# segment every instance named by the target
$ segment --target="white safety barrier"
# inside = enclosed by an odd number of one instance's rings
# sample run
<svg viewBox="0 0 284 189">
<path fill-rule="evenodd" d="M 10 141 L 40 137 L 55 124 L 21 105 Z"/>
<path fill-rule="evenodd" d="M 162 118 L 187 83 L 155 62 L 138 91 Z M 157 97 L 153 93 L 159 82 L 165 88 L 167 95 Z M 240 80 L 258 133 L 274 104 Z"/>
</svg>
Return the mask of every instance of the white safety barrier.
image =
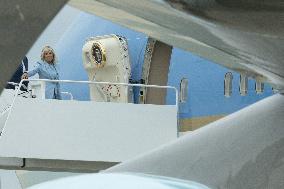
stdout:
<svg viewBox="0 0 284 189">
<path fill-rule="evenodd" d="M 67 100 L 58 100 L 35 98 L 18 98 L 16 95 L 0 138 L 0 157 L 36 158 L 43 159 L 77 160 L 90 161 L 121 162 L 162 145 L 177 138 L 178 94 L 175 105 L 163 105 L 120 103 Z M 75 81 L 65 80 L 61 81 L 47 80 L 28 80 L 33 81 L 64 82 L 69 83 L 108 84 L 134 86 L 164 88 L 170 88 L 175 90 L 177 95 L 177 91 L 174 87 L 162 86 L 150 86 L 139 84 L 132 84 L 101 82 Z"/>
</svg>

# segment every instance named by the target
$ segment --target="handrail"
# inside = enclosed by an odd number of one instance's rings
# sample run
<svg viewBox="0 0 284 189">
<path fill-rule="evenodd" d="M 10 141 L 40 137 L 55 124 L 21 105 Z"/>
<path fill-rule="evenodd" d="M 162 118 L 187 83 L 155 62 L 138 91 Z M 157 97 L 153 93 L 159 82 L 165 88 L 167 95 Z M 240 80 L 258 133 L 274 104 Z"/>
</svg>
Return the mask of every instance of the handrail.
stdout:
<svg viewBox="0 0 284 189">
<path fill-rule="evenodd" d="M 20 84 L 20 83 L 11 82 L 7 82 L 7 84 L 15 86 L 20 86 Z M 27 86 L 23 84 L 21 84 L 22 87 L 26 90 L 28 90 Z"/>
<path fill-rule="evenodd" d="M 74 99 L 72 93 L 64 91 L 60 93 L 62 94 L 69 95 L 70 96 L 70 100 L 73 100 Z"/>
<path fill-rule="evenodd" d="M 114 85 L 131 86 L 143 87 L 152 88 L 150 87 L 154 88 L 169 89 L 173 89 L 175 91 L 176 95 L 176 104 L 178 107 L 178 91 L 176 87 L 170 86 L 164 86 L 154 85 L 136 84 L 124 83 L 106 82 L 88 81 L 83 81 L 65 80 L 58 80 L 40 79 L 24 79 L 18 84 L 22 84 L 22 82 L 27 81 L 40 81 L 51 82 L 58 83 L 56 82 L 67 83 L 77 83 L 94 84 L 107 84 Z"/>
<path fill-rule="evenodd" d="M 19 86 L 19 83 L 12 82 L 8 82 L 6 83 L 14 86 Z"/>
</svg>

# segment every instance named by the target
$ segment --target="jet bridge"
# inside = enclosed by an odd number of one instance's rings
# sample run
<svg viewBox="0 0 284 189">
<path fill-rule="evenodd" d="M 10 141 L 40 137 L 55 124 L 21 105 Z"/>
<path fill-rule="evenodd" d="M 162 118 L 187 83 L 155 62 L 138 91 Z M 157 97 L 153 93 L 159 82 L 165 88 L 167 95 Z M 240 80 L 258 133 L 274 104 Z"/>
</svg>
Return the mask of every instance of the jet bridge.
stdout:
<svg viewBox="0 0 284 189">
<path fill-rule="evenodd" d="M 150 151 L 159 146 L 174 140 L 177 138 L 177 125 L 178 97 L 175 105 L 165 105 L 143 104 L 123 103 L 69 100 L 59 100 L 36 98 L 21 98 L 16 96 L 10 110 L 0 138 L 0 167 L 7 169 L 48 170 L 77 171 L 98 171 L 135 157 L 144 152 Z M 105 85 L 109 84 L 114 85 L 150 87 L 145 85 L 137 84 L 127 84 L 103 82 L 73 81 L 60 81 L 63 82 L 68 82 Z M 177 91 L 175 88 L 164 86 L 149 86 L 151 87 L 164 88 Z M 49 82 L 58 82 L 51 79 Z M 42 82 L 49 80 L 40 80 Z"/>
</svg>

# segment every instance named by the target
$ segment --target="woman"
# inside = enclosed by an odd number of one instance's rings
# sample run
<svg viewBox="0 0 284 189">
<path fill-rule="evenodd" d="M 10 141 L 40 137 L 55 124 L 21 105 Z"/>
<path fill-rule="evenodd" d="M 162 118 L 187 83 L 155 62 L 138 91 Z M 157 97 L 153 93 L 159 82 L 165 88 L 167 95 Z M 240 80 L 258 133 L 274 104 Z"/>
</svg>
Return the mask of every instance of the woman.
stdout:
<svg viewBox="0 0 284 189">
<path fill-rule="evenodd" d="M 55 53 L 53 49 L 49 46 L 45 46 L 42 50 L 41 55 L 41 61 L 38 62 L 33 70 L 26 72 L 22 75 L 22 79 L 26 79 L 37 74 L 39 75 L 39 79 L 59 80 L 59 73 L 58 66 Z M 47 99 L 61 99 L 60 84 L 57 82 L 46 82 L 45 97 Z"/>
</svg>

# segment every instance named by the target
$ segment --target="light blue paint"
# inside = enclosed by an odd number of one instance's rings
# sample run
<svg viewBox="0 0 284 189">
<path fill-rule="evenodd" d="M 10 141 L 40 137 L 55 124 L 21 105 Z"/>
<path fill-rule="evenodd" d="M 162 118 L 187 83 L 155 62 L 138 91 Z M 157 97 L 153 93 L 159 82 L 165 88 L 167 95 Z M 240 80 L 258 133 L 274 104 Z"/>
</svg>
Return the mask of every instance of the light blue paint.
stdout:
<svg viewBox="0 0 284 189">
<path fill-rule="evenodd" d="M 62 67 L 60 75 L 61 75 L 61 79 L 82 80 L 88 80 L 86 71 L 84 69 L 82 63 L 82 48 L 87 38 L 98 36 L 113 34 L 120 35 L 126 37 L 128 42 L 129 48 L 130 59 L 132 63 L 132 78 L 136 80 L 141 77 L 142 66 L 143 62 L 145 46 L 147 41 L 147 37 L 144 34 L 138 33 L 120 26 L 98 17 L 82 12 L 74 21 L 59 41 L 57 45 L 56 49 L 58 49 L 57 53 Z M 68 91 L 72 93 L 75 99 L 82 100 L 89 100 L 89 89 L 88 85 L 62 84 L 62 91 Z"/>
<path fill-rule="evenodd" d="M 59 179 L 35 185 L 28 189 L 48 189 L 52 188 L 55 189 L 70 188 L 74 188 L 111 189 L 131 189 L 135 188 L 140 189 L 185 189 L 209 189 L 208 187 L 202 184 L 193 181 L 177 179 L 169 177 L 160 177 L 153 175 L 138 174 L 128 173 L 97 173 L 93 174 L 88 174 L 70 177 L 64 178 Z"/>
<path fill-rule="evenodd" d="M 66 31 L 62 38 L 58 42 L 56 46 L 58 56 L 60 60 L 61 71 L 60 75 L 61 79 L 76 80 L 88 80 L 86 71 L 84 70 L 82 62 L 82 48 L 87 38 L 91 37 L 114 34 L 119 35 L 126 37 L 128 42 L 129 48 L 130 57 L 132 65 L 132 79 L 136 80 L 140 79 L 141 75 L 142 67 L 144 56 L 145 47 L 147 42 L 147 38 L 144 34 L 133 31 L 112 23 L 108 21 L 92 15 L 85 13 L 81 13 L 73 22 Z M 89 89 L 88 85 L 63 84 L 62 87 L 62 91 L 68 91 L 72 93 L 75 99 L 80 100 L 89 100 Z"/>
<path fill-rule="evenodd" d="M 241 96 L 239 93 L 239 74 L 197 56 L 177 48 L 174 48 L 172 53 L 168 85 L 174 86 L 178 88 L 181 80 L 184 77 L 189 79 L 188 101 L 184 104 L 181 104 L 180 115 L 181 118 L 185 118 L 199 116 L 206 116 L 211 115 L 226 114 L 234 112 L 240 109 L 266 97 L 272 94 L 272 89 L 265 85 L 265 92 L 259 96 L 255 93 L 253 80 L 249 80 L 248 96 Z M 233 89 L 232 96 L 229 98 L 224 97 L 224 77 L 227 72 L 233 72 Z M 175 95 L 171 92 L 168 92 L 167 101 L 168 104 L 174 104 Z"/>
</svg>

